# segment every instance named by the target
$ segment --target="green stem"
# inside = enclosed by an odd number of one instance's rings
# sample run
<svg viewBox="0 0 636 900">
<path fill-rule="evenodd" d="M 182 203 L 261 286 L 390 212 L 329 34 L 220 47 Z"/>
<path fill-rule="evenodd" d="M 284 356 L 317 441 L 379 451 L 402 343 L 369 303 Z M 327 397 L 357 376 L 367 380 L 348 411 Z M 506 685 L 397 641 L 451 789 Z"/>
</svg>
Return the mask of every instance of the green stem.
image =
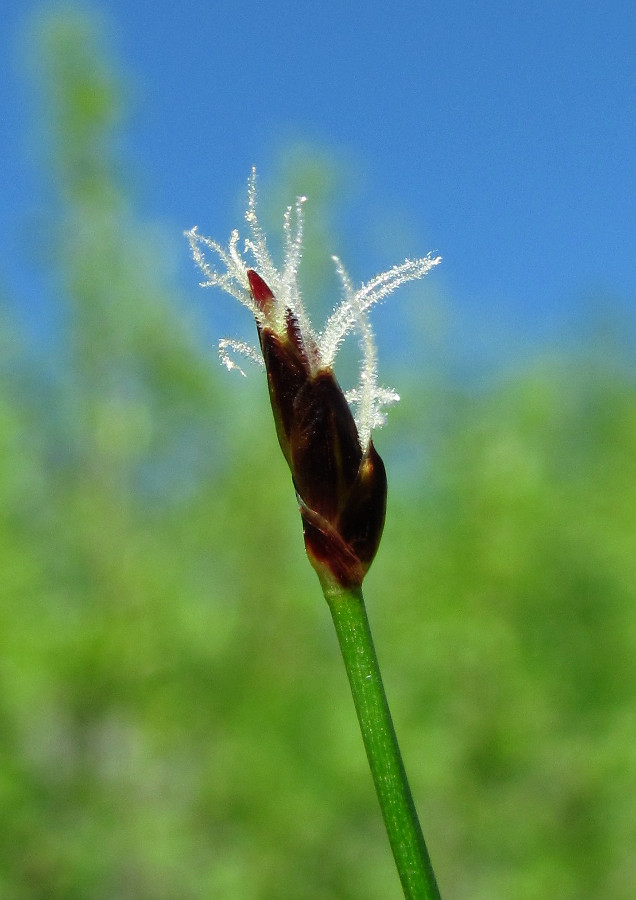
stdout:
<svg viewBox="0 0 636 900">
<path fill-rule="evenodd" d="M 405 896 L 408 900 L 440 900 L 440 896 L 407 779 L 383 685 L 361 589 L 328 588 L 325 592 L 336 630 L 348 677 L 370 767 L 390 843 Z"/>
</svg>

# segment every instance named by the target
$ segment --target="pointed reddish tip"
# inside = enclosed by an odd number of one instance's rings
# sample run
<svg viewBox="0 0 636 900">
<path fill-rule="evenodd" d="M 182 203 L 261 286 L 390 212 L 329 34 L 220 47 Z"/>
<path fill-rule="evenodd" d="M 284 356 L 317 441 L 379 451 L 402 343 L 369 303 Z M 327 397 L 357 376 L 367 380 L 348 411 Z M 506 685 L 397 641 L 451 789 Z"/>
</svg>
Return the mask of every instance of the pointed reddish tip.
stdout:
<svg viewBox="0 0 636 900">
<path fill-rule="evenodd" d="M 271 290 L 262 278 L 252 269 L 248 269 L 247 272 L 251 292 L 254 300 L 262 312 L 266 315 L 268 314 L 274 301 L 274 296 Z"/>
</svg>

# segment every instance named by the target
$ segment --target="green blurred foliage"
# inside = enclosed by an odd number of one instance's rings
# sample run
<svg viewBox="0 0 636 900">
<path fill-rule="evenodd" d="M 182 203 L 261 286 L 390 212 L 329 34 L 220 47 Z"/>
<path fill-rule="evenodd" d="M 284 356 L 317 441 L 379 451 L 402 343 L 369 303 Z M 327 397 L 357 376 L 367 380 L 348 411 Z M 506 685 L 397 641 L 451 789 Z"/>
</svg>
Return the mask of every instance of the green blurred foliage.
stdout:
<svg viewBox="0 0 636 900">
<path fill-rule="evenodd" d="M 49 275 L 60 305 L 60 332 L 52 358 L 23 346 L 3 315 L 0 381 L 0 624 L 0 896 L 6 900 L 192 900 L 209 897 L 237 900 L 378 900 L 399 894 L 335 640 L 314 574 L 304 559 L 300 526 L 287 471 L 278 451 L 263 379 L 228 376 L 199 337 L 203 329 L 163 260 L 183 250 L 137 219 L 115 151 L 124 106 L 118 76 L 102 53 L 90 20 L 59 15 L 40 25 L 37 58 L 50 144 Z M 399 735 L 443 895 L 453 900 L 631 898 L 636 880 L 636 385 L 632 366 L 609 353 L 545 357 L 501 385 L 476 393 L 431 372 L 428 384 L 400 382 L 405 401 L 377 442 L 391 469 L 396 460 L 385 539 L 366 586 L 370 612 Z M 314 166 L 314 184 L 334 182 Z"/>
</svg>

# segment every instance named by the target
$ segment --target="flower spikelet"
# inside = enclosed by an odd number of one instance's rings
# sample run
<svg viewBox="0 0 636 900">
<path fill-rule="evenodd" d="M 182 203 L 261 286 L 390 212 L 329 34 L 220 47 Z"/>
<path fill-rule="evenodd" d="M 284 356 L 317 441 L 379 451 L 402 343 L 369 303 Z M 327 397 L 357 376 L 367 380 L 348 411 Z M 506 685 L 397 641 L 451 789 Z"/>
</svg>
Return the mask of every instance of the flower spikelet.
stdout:
<svg viewBox="0 0 636 900">
<path fill-rule="evenodd" d="M 271 259 L 256 210 L 256 178 L 254 169 L 249 182 L 246 219 L 250 233 L 240 254 L 238 230 L 232 233 L 227 249 L 192 229 L 187 234 L 195 261 L 206 277 L 204 286 L 219 286 L 248 308 L 256 320 L 260 352 L 247 343 L 225 339 L 219 343 L 220 357 L 228 369 L 239 368 L 234 358 L 237 353 L 264 362 L 279 444 L 290 468 L 302 518 L 307 555 L 324 585 L 359 586 L 377 551 L 383 527 L 386 504 L 386 476 L 384 466 L 372 443 L 371 431 L 385 421 L 384 407 L 400 399 L 394 391 L 377 385 L 377 356 L 368 311 L 404 282 L 423 277 L 441 258 L 408 260 L 355 289 L 339 258 L 334 258 L 344 297 L 320 333 L 315 331 L 303 303 L 298 283 L 303 231 L 303 196 L 287 209 L 284 218 L 285 257 L 282 268 L 277 268 Z M 357 331 L 363 358 L 358 385 L 345 395 L 334 376 L 333 365 L 338 350 L 348 333 Z M 220 273 L 206 258 L 211 250 L 223 264 Z"/>
</svg>

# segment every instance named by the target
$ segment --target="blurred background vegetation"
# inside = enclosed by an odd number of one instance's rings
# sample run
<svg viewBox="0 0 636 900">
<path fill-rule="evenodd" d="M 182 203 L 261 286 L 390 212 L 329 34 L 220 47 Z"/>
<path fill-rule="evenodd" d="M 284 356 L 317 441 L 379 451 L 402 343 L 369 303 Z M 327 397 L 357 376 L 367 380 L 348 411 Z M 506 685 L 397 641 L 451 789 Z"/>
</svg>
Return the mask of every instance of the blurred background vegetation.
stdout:
<svg viewBox="0 0 636 900">
<path fill-rule="evenodd" d="M 88 18 L 61 15 L 41 23 L 34 38 L 33 73 L 40 95 L 44 218 L 30 235 L 55 302 L 55 325 L 45 347 L 20 335 L 5 293 L 2 312 L 0 384 L 0 680 L 0 896 L 6 900 L 199 900 L 205 896 L 233 900 L 379 900 L 399 894 L 328 613 L 303 552 L 301 530 L 287 470 L 278 451 L 263 379 L 233 377 L 220 368 L 195 297 L 197 272 L 186 295 L 169 261 L 187 253 L 181 238 L 140 220 L 119 146 L 126 124 L 121 79 Z M 438 365 L 393 374 L 404 400 L 377 441 L 391 477 L 387 532 L 365 589 L 394 717 L 443 895 L 454 900 L 633 898 L 636 881 L 636 385 L 634 361 L 608 329 L 566 352 L 546 352 L 478 390 Z M 301 161 L 278 188 L 284 197 L 334 191 L 336 163 Z M 321 250 L 320 217 L 308 249 L 308 270 Z"/>
</svg>

